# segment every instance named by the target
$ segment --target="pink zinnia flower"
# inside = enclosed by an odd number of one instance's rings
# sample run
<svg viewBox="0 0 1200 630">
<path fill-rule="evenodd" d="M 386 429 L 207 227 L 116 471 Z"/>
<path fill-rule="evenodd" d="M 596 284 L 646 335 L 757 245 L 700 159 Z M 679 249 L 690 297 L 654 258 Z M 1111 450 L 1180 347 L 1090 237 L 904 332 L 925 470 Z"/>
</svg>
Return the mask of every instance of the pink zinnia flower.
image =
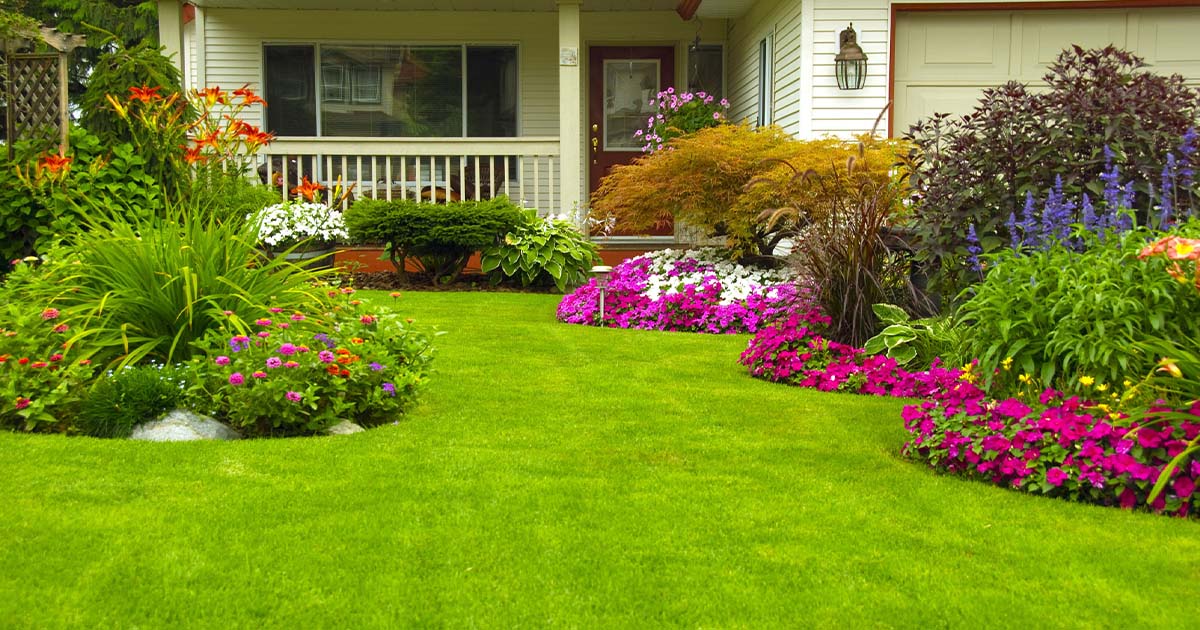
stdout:
<svg viewBox="0 0 1200 630">
<path fill-rule="evenodd" d="M 377 320 L 377 318 L 371 315 L 367 314 L 360 317 L 360 322 L 365 325 L 369 325 L 374 324 Z"/>
<path fill-rule="evenodd" d="M 27 398 L 22 397 L 18 397 L 15 402 L 15 408 L 18 410 L 24 409 L 28 407 L 31 401 Z"/>
<path fill-rule="evenodd" d="M 259 326 L 270 326 L 272 323 L 271 319 L 261 318 L 257 320 L 256 319 L 255 324 Z"/>
<path fill-rule="evenodd" d="M 327 350 L 323 351 L 318 353 L 319 360 L 323 363 L 331 363 L 336 359 L 333 353 Z"/>
<path fill-rule="evenodd" d="M 268 309 L 271 313 L 277 313 L 275 314 L 282 312 L 283 309 L 279 307 L 272 307 Z"/>
<path fill-rule="evenodd" d="M 260 371 L 256 371 L 252 373 L 252 376 L 257 379 L 262 379 L 267 377 L 268 376 L 266 372 Z"/>
<path fill-rule="evenodd" d="M 216 365 L 220 366 L 224 366 L 229 365 L 231 361 L 228 356 L 221 355 L 221 356 L 216 357 L 214 361 Z"/>
<path fill-rule="evenodd" d="M 302 396 L 300 393 L 293 391 L 288 391 L 285 396 L 290 401 L 298 403 L 302 400 Z"/>
<path fill-rule="evenodd" d="M 58 333 L 64 333 L 69 330 L 69 326 L 66 324 L 59 324 L 53 328 L 53 332 Z"/>
<path fill-rule="evenodd" d="M 288 356 L 295 354 L 297 351 L 296 345 L 289 343 L 285 343 L 280 346 L 278 352 L 283 355 Z"/>
<path fill-rule="evenodd" d="M 293 368 L 298 367 L 301 365 L 300 364 L 294 361 L 287 361 L 282 365 L 286 368 Z"/>
<path fill-rule="evenodd" d="M 277 368 L 282 365 L 282 361 L 277 357 L 269 357 L 266 361 L 266 366 L 269 368 Z"/>
<path fill-rule="evenodd" d="M 296 314 L 291 315 L 290 319 L 294 321 L 303 321 L 305 320 L 305 316 L 303 314 L 299 313 L 294 313 Z"/>
<path fill-rule="evenodd" d="M 43 320 L 52 320 L 58 318 L 60 314 L 59 310 L 52 308 L 47 308 L 42 312 L 41 316 Z"/>
<path fill-rule="evenodd" d="M 264 339 L 270 337 L 270 333 L 266 331 L 262 331 L 257 334 L 257 336 Z"/>
<path fill-rule="evenodd" d="M 231 374 L 228 380 L 231 385 L 235 386 L 239 386 L 243 384 L 245 380 L 243 374 L 236 372 Z"/>
</svg>

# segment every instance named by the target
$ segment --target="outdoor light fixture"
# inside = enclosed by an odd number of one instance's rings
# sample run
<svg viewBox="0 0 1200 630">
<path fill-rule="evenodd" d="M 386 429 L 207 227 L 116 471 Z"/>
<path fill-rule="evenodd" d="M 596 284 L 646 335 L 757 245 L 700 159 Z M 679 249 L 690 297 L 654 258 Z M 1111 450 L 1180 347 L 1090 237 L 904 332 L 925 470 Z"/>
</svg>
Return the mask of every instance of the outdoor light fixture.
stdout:
<svg viewBox="0 0 1200 630">
<path fill-rule="evenodd" d="M 839 37 L 840 45 L 840 51 L 835 58 L 835 71 L 839 89 L 846 90 L 853 90 L 862 89 L 865 83 L 867 64 L 867 57 L 857 42 L 857 36 L 851 22 L 849 27 L 841 32 Z"/>
<path fill-rule="evenodd" d="M 597 265 L 599 266 L 593 266 L 590 270 L 596 280 L 596 285 L 600 292 L 599 301 L 599 305 L 600 323 L 603 323 L 605 308 L 605 298 L 609 277 L 612 270 L 611 266 Z"/>
</svg>

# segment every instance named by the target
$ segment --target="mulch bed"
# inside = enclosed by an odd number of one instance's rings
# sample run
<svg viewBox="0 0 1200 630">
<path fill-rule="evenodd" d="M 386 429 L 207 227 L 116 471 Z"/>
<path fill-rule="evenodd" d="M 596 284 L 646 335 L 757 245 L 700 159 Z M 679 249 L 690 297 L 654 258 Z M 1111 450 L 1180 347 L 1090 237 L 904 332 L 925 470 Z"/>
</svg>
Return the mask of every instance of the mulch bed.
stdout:
<svg viewBox="0 0 1200 630">
<path fill-rule="evenodd" d="M 485 274 L 473 273 L 464 273 L 455 284 L 447 285 L 433 285 L 429 274 L 409 273 L 407 283 L 397 273 L 390 271 L 378 272 L 354 272 L 347 274 L 352 280 L 352 286 L 359 289 L 452 292 L 502 292 L 551 294 L 557 292 L 553 286 L 545 287 L 523 287 L 518 284 L 502 284 L 493 286 Z"/>
</svg>

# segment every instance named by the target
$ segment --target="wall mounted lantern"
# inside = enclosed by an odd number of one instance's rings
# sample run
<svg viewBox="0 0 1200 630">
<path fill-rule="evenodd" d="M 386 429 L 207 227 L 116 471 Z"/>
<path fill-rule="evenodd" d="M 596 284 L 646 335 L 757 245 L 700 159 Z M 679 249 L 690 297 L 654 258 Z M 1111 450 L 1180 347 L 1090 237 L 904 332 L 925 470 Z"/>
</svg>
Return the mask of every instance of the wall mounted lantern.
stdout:
<svg viewBox="0 0 1200 630">
<path fill-rule="evenodd" d="M 840 50 L 835 59 L 835 71 L 839 89 L 846 90 L 853 90 L 862 89 L 865 83 L 867 66 L 867 57 L 857 42 L 857 36 L 851 22 L 849 27 L 841 32 L 839 37 L 840 45 Z"/>
</svg>

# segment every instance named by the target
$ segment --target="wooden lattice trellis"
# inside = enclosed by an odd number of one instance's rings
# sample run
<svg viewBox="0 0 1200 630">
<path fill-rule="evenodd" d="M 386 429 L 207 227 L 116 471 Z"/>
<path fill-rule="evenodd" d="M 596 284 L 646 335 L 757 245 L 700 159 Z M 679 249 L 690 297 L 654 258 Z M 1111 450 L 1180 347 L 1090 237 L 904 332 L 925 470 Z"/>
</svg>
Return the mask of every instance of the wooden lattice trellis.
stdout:
<svg viewBox="0 0 1200 630">
<path fill-rule="evenodd" d="M 7 109 L 6 141 L 11 158 L 15 142 L 21 139 L 40 137 L 51 129 L 59 141 L 59 151 L 65 154 L 68 148 L 69 117 L 67 93 L 67 73 L 68 55 L 75 48 L 84 44 L 86 40 L 83 36 L 64 34 L 50 28 L 41 28 L 40 39 L 58 52 L 46 54 L 13 52 L 10 42 L 5 42 L 7 79 L 5 86 Z"/>
</svg>

